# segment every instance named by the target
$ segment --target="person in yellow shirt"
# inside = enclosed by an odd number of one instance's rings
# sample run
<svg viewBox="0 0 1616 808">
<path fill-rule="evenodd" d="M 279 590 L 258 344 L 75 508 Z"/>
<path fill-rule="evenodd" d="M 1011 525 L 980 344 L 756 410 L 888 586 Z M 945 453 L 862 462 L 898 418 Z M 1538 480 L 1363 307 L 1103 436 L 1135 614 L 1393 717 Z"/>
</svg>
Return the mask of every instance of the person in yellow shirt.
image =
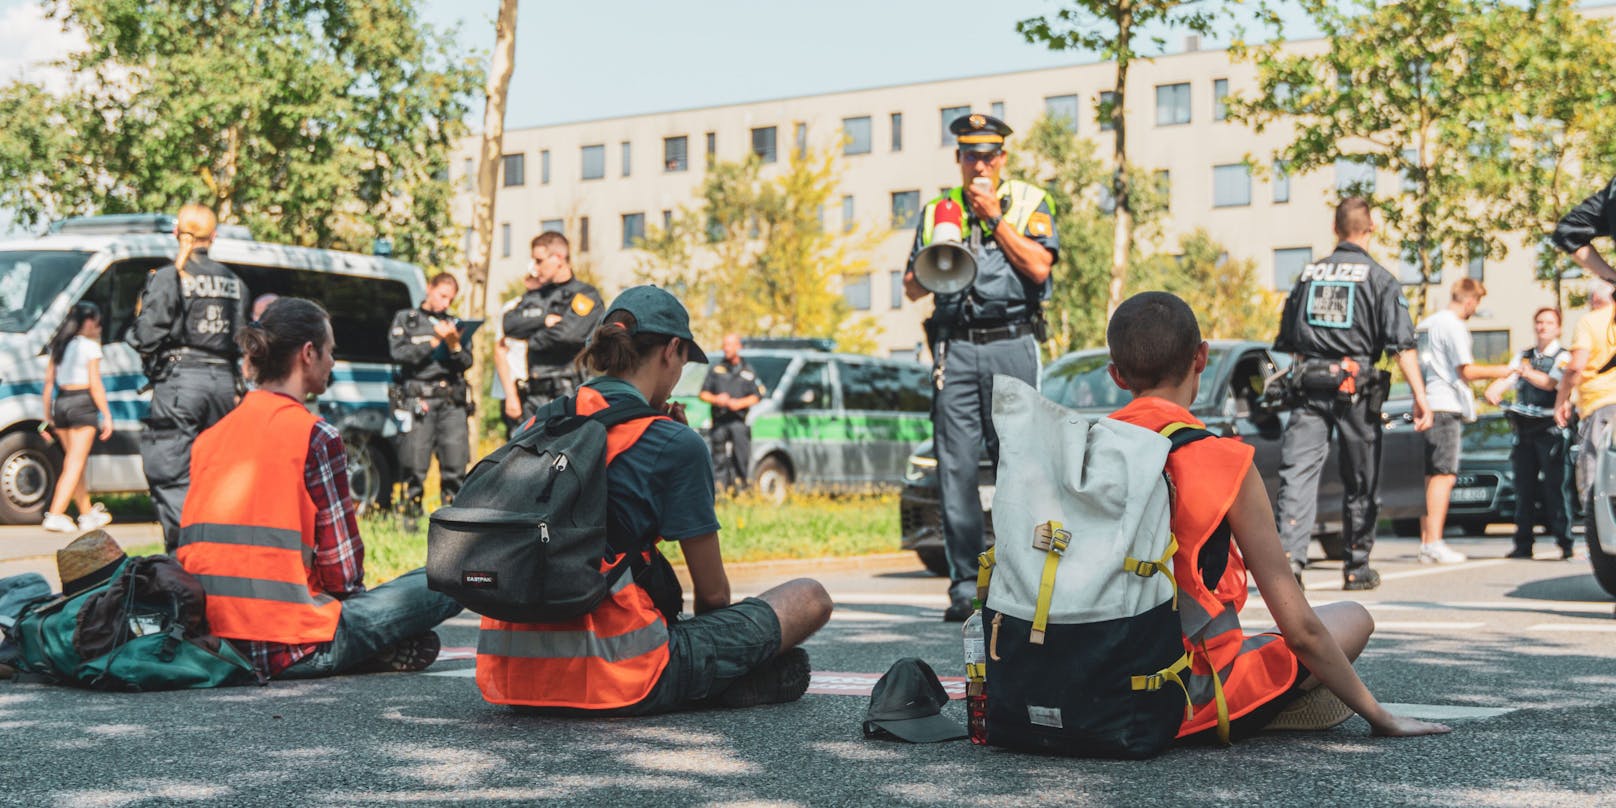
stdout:
<svg viewBox="0 0 1616 808">
<path fill-rule="evenodd" d="M 1595 280 L 1590 291 L 1590 310 L 1576 323 L 1571 348 L 1571 358 L 1557 390 L 1555 416 L 1557 424 L 1563 427 L 1570 422 L 1572 391 L 1576 393 L 1579 422 L 1579 454 L 1576 464 L 1576 489 L 1579 500 L 1586 503 L 1597 458 L 1597 448 L 1607 442 L 1611 421 L 1616 415 L 1616 306 L 1611 305 L 1613 290 L 1610 284 Z"/>
</svg>

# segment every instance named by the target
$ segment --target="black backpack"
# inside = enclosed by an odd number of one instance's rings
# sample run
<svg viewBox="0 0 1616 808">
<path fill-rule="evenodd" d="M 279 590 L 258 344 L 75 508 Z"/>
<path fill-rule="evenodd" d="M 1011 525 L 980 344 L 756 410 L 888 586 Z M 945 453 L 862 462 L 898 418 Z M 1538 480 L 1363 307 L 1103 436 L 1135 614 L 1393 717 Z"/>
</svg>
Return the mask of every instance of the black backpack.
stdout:
<svg viewBox="0 0 1616 808">
<path fill-rule="evenodd" d="M 607 429 L 624 422 L 663 414 L 643 403 L 617 404 L 587 416 L 577 415 L 575 396 L 559 401 L 561 414 L 532 424 L 472 468 L 453 504 L 435 511 L 430 517 L 427 563 L 428 587 L 451 597 L 473 612 L 507 622 L 558 622 L 589 614 L 607 595 L 619 577 L 636 565 L 627 560 L 603 574 L 602 563 L 616 555 L 608 538 L 606 457 Z"/>
</svg>

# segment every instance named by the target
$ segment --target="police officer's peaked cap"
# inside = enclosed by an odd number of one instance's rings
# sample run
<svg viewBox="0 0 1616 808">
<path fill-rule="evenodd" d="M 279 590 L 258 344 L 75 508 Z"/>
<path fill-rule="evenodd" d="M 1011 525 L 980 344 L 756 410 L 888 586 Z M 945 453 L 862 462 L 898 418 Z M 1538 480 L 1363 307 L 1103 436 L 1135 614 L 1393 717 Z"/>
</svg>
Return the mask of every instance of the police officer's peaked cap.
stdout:
<svg viewBox="0 0 1616 808">
<path fill-rule="evenodd" d="M 989 115 L 973 113 L 956 118 L 950 125 L 950 132 L 955 135 L 959 150 L 975 152 L 995 152 L 1003 149 L 1005 137 L 1011 134 L 1013 130 L 1001 120 Z"/>
</svg>

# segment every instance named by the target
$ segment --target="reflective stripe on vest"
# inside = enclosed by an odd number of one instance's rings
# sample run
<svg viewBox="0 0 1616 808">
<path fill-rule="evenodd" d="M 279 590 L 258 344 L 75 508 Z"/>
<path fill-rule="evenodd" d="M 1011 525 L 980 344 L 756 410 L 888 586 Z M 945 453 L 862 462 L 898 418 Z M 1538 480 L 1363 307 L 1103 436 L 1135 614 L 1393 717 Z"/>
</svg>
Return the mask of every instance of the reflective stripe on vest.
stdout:
<svg viewBox="0 0 1616 808">
<path fill-rule="evenodd" d="M 485 700 L 498 704 L 602 710 L 630 706 L 648 697 L 669 662 L 668 625 L 647 591 L 633 579 L 632 569 L 621 572 L 610 593 L 590 614 L 570 621 L 539 624 L 521 624 L 482 618 L 477 648 L 476 681 Z M 608 464 L 635 444 L 658 416 L 632 420 L 608 429 L 606 459 Z M 608 406 L 597 390 L 585 386 L 578 391 L 574 411 L 587 416 Z M 600 563 L 603 574 L 631 560 L 627 555 Z M 654 548 L 642 557 L 649 562 Z"/>
<path fill-rule="evenodd" d="M 249 392 L 237 408 L 196 438 L 191 457 L 191 486 L 183 509 L 176 558 L 204 586 L 208 623 L 216 635 L 230 639 L 299 645 L 327 642 L 334 637 L 343 604 L 317 588 L 313 581 L 315 505 L 307 490 L 304 473 L 311 433 L 319 418 L 291 398 L 260 390 Z"/>
<path fill-rule="evenodd" d="M 1047 195 L 1044 190 L 1032 184 L 1016 180 L 1004 180 L 997 191 L 999 197 L 1009 196 L 1010 202 L 1002 218 L 1018 232 L 1024 233 L 1029 222 Z M 922 247 L 932 244 L 936 205 L 944 199 L 950 199 L 964 211 L 967 207 L 964 201 L 962 187 L 955 186 L 927 204 L 923 210 L 921 240 Z M 985 223 L 977 222 L 983 226 L 985 236 L 990 235 L 986 230 Z M 1053 200 L 1049 204 L 1053 215 Z"/>
</svg>

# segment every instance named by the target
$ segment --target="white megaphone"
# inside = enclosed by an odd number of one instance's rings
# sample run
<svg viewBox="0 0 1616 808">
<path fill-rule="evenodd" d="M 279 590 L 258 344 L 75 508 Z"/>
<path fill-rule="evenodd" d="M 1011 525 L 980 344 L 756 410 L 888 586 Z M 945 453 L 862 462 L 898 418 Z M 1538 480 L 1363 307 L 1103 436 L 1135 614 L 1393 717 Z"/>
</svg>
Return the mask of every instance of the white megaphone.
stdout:
<svg viewBox="0 0 1616 808">
<path fill-rule="evenodd" d="M 973 284 L 977 273 L 977 264 L 971 251 L 962 244 L 963 210 L 951 199 L 944 199 L 938 203 L 934 211 L 932 242 L 917 254 L 913 263 L 913 271 L 916 281 L 925 289 L 936 294 L 951 294 L 966 290 Z"/>
</svg>

